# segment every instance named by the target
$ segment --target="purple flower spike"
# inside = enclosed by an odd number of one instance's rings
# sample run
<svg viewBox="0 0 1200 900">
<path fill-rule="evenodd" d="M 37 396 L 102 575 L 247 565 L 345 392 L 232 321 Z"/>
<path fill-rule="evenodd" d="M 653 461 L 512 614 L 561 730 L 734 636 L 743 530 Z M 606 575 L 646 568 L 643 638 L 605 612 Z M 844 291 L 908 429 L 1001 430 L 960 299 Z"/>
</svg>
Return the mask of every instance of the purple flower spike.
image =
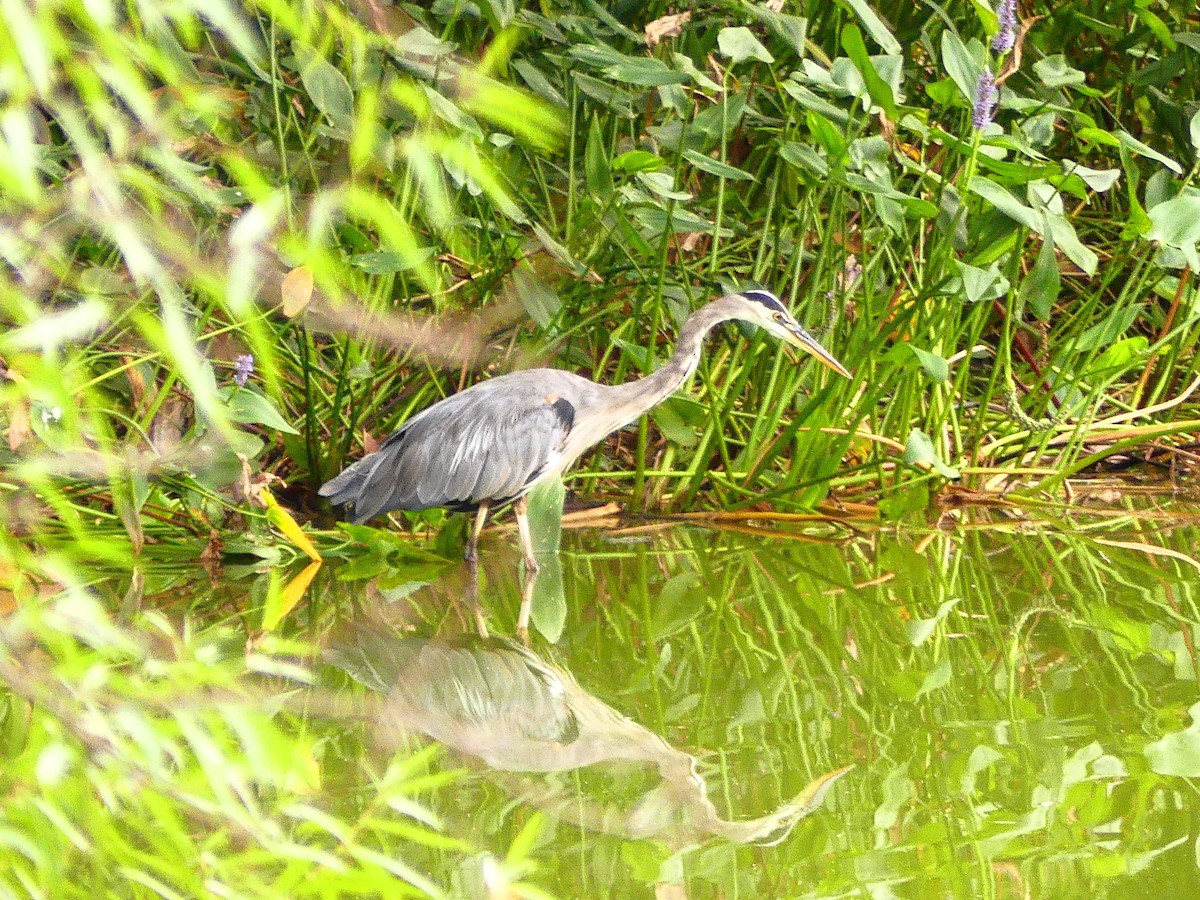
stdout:
<svg viewBox="0 0 1200 900">
<path fill-rule="evenodd" d="M 238 387 L 244 387 L 253 373 L 255 368 L 253 355 L 247 354 L 237 356 L 235 362 L 233 380 Z"/>
<path fill-rule="evenodd" d="M 1016 19 L 1017 5 L 1016 0 L 1001 0 L 998 12 L 999 30 L 993 39 L 992 48 L 997 54 L 1003 54 L 1012 50 L 1015 44 L 1017 23 Z"/>
<path fill-rule="evenodd" d="M 976 87 L 972 115 L 972 127 L 977 131 L 983 131 L 993 122 L 997 99 L 997 92 L 995 88 L 995 78 L 990 68 L 985 65 L 981 73 Z"/>
</svg>

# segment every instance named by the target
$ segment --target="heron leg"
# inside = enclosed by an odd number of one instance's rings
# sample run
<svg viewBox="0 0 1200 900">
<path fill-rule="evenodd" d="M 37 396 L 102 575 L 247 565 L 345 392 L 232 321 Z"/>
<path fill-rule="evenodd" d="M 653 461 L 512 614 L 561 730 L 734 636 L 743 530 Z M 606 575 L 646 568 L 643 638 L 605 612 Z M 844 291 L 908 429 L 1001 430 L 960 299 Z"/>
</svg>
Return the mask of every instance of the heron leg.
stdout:
<svg viewBox="0 0 1200 900">
<path fill-rule="evenodd" d="M 481 502 L 478 508 L 475 519 L 467 540 L 464 557 L 467 561 L 474 562 L 477 558 L 477 546 L 479 537 L 487 519 L 489 508 L 488 502 Z"/>
<path fill-rule="evenodd" d="M 522 601 L 519 611 L 516 634 L 518 638 L 524 645 L 529 646 L 529 624 L 531 613 L 534 590 L 539 574 L 537 569 L 530 569 L 522 594 Z"/>
<path fill-rule="evenodd" d="M 485 615 L 478 599 L 478 568 L 477 561 L 473 558 L 468 558 L 468 581 L 466 589 L 466 599 L 474 621 L 478 635 L 486 640 L 489 636 Z"/>
<path fill-rule="evenodd" d="M 534 553 L 527 512 L 527 501 L 524 496 L 514 502 L 514 509 L 518 526 L 519 539 L 528 571 L 532 573 L 538 571 L 540 567 Z"/>
</svg>

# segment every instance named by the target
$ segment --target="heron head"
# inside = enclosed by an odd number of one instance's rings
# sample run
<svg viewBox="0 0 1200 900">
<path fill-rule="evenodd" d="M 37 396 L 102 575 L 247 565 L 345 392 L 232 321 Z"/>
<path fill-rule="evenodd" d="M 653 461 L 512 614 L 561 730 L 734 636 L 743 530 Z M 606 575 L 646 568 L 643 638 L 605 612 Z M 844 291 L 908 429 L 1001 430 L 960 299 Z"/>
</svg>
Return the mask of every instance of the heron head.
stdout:
<svg viewBox="0 0 1200 900">
<path fill-rule="evenodd" d="M 775 295 L 768 291 L 760 289 L 749 289 L 733 295 L 742 303 L 744 314 L 739 313 L 739 317 L 760 327 L 786 344 L 796 348 L 814 357 L 821 363 L 841 375 L 852 378 L 851 373 L 798 322 Z"/>
</svg>

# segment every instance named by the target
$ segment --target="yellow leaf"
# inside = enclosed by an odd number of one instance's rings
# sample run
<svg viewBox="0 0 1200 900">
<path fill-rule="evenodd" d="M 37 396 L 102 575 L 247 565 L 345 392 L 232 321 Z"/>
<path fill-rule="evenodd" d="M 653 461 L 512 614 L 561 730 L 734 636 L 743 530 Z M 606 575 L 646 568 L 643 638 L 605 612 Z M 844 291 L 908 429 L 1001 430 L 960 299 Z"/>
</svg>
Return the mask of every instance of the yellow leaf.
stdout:
<svg viewBox="0 0 1200 900">
<path fill-rule="evenodd" d="M 316 573 L 322 567 L 319 560 L 311 563 L 284 587 L 276 596 L 276 601 L 272 603 L 270 597 L 264 610 L 262 627 L 264 631 L 274 631 L 280 623 L 295 607 L 311 583 Z"/>
<path fill-rule="evenodd" d="M 267 510 L 269 518 L 282 534 L 303 551 L 311 559 L 317 562 L 322 561 L 322 557 L 311 541 L 287 510 L 281 507 L 264 485 L 258 490 L 259 496 Z"/>
<path fill-rule="evenodd" d="M 290 318 L 295 316 L 306 308 L 312 298 L 314 286 L 314 279 L 312 271 L 306 266 L 300 266 L 287 273 L 282 282 L 281 288 L 282 308 L 284 315 Z"/>
</svg>

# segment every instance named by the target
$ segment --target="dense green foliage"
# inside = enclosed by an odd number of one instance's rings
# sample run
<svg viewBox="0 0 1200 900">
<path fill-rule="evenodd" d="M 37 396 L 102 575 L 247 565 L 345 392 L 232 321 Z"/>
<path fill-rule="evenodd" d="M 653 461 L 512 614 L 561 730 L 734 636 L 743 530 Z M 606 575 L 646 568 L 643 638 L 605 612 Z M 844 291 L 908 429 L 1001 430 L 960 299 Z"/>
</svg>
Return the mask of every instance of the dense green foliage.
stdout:
<svg viewBox="0 0 1200 900">
<path fill-rule="evenodd" d="M 391 870 L 418 891 L 436 892 L 403 864 L 408 846 L 464 854 L 405 793 L 425 763 L 378 779 L 349 820 L 304 801 L 313 737 L 235 704 L 189 717 L 176 695 L 246 691 L 247 677 L 292 665 L 291 646 L 244 658 L 224 637 L 138 617 L 143 558 L 280 569 L 296 558 L 294 518 L 317 514 L 314 487 L 415 410 L 485 375 L 541 361 L 613 382 L 654 369 L 684 316 L 718 290 L 754 282 L 774 289 L 856 375 L 850 382 L 789 361 L 773 343 L 732 327 L 714 341 L 692 388 L 592 455 L 568 485 L 585 496 L 617 495 L 635 510 L 806 509 L 827 498 L 871 504 L 893 519 L 920 513 L 948 478 L 980 490 L 1050 491 L 1112 456 L 1174 467 L 1200 425 L 1195 365 L 1199 326 L 1200 25 L 1194 2 L 1025 4 L 1024 27 L 1011 35 L 986 2 L 947 7 L 862 2 L 704 3 L 674 21 L 664 3 L 545 2 L 520 9 L 510 0 L 394 6 L 369 0 L 17 1 L 0 5 L 0 573 L 15 613 L 0 636 L 0 680 L 5 681 L 1 846 L 21 862 L 2 889 L 33 893 L 63 877 L 90 893 L 102 874 L 171 897 L 236 882 L 249 893 L 361 891 Z M 442 561 L 395 541 L 359 556 L 359 571 L 421 581 Z M 131 597 L 120 625 L 89 594 L 109 570 L 124 571 Z M 273 626 L 301 592 L 274 574 L 251 597 Z M 518 836 L 506 877 L 521 878 L 537 828 Z M 131 838 L 174 816 L 154 851 Z M 321 887 L 304 879 L 318 867 L 345 877 Z M 218 774 L 214 759 L 241 760 Z"/>
</svg>

